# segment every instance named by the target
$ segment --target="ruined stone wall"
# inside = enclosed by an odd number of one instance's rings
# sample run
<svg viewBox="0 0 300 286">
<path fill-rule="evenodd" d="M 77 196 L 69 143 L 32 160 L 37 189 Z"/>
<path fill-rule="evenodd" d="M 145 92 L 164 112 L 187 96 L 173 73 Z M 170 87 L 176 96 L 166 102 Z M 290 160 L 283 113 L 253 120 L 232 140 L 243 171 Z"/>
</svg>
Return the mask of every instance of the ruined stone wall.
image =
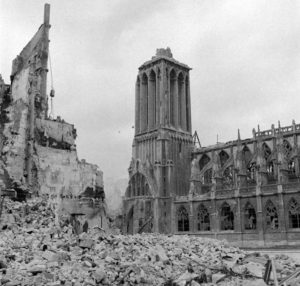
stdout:
<svg viewBox="0 0 300 286">
<path fill-rule="evenodd" d="M 66 122 L 59 117 L 55 119 L 48 117 L 48 96 L 46 91 L 49 34 L 49 10 L 50 6 L 46 3 L 44 22 L 31 40 L 13 62 L 10 86 L 5 85 L 1 77 L 0 83 L 1 109 L 1 123 L 0 138 L 1 142 L 0 179 L 4 189 L 15 189 L 29 192 L 33 195 L 44 195 L 48 196 L 52 205 L 56 212 L 57 217 L 65 215 L 70 216 L 83 222 L 94 226 L 98 224 L 102 227 L 107 227 L 106 216 L 106 207 L 103 183 L 103 174 L 96 165 L 87 163 L 83 160 L 79 161 L 76 150 L 75 140 L 77 135 L 74 126 Z"/>
</svg>

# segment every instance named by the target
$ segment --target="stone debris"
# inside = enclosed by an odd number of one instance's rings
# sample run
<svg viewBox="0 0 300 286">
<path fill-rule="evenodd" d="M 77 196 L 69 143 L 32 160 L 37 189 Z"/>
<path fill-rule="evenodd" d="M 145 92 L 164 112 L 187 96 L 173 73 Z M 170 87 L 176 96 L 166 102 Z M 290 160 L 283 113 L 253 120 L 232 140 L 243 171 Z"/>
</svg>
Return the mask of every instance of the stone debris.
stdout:
<svg viewBox="0 0 300 286">
<path fill-rule="evenodd" d="M 163 285 L 167 286 L 204 285 L 236 285 L 259 286 L 266 285 L 263 279 L 265 264 L 268 258 L 257 253 L 251 254 L 230 245 L 226 242 L 198 237 L 182 235 L 141 234 L 129 236 L 109 234 L 98 228 L 90 229 L 87 233 L 75 234 L 71 225 L 64 222 L 59 226 L 55 224 L 54 214 L 46 200 L 36 198 L 30 200 L 26 203 L 14 202 L 6 199 L 0 222 L 0 285 L 10 286 L 15 285 L 46 285 L 50 286 L 63 285 L 75 286 L 84 285 Z M 297 264 L 291 259 L 283 254 L 274 259 L 279 278 L 283 279 L 294 273 L 297 269 Z M 299 285 L 299 278 L 294 276 L 290 285 Z"/>
</svg>

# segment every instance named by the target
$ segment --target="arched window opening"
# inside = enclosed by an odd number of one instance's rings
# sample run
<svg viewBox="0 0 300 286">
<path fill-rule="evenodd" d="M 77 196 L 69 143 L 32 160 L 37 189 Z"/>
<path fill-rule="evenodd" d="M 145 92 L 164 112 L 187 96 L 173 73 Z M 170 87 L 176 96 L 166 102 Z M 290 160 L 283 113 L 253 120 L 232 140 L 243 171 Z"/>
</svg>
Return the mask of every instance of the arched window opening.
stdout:
<svg viewBox="0 0 300 286">
<path fill-rule="evenodd" d="M 126 194 L 127 197 L 136 196 L 150 196 L 149 186 L 144 175 L 138 172 L 133 176 L 131 178 L 129 182 L 129 185 L 127 189 Z"/>
<path fill-rule="evenodd" d="M 203 154 L 200 160 L 199 161 L 199 167 L 200 171 L 209 163 L 210 159 L 206 154 Z"/>
<path fill-rule="evenodd" d="M 233 168 L 234 167 L 230 166 L 228 167 L 224 170 L 223 177 L 223 181 L 224 187 L 232 187 L 233 185 L 234 180 L 233 177 Z"/>
<path fill-rule="evenodd" d="M 292 228 L 300 228 L 300 207 L 297 201 L 293 198 L 289 201 L 288 207 L 289 219 L 289 227 Z"/>
<path fill-rule="evenodd" d="M 287 140 L 284 139 L 283 142 L 283 151 L 287 159 L 288 158 L 289 158 L 292 152 L 292 148 L 290 144 Z"/>
<path fill-rule="evenodd" d="M 242 153 L 243 151 L 243 155 L 245 162 L 246 166 L 248 166 L 250 164 L 252 157 L 251 151 L 249 149 L 246 145 L 243 148 Z"/>
<path fill-rule="evenodd" d="M 173 126 L 175 126 L 175 86 L 177 83 L 176 73 L 175 72 L 173 68 L 172 71 L 170 73 L 170 124 Z"/>
<path fill-rule="evenodd" d="M 211 168 L 207 170 L 206 170 L 203 175 L 203 184 L 206 185 L 210 185 L 212 182 L 212 170 Z"/>
<path fill-rule="evenodd" d="M 147 129 L 148 125 L 148 106 L 149 102 L 148 95 L 148 78 L 145 72 L 142 77 L 142 81 L 141 100 L 141 106 L 140 110 L 141 114 L 141 119 L 142 127 L 141 125 L 142 131 L 145 131 Z"/>
<path fill-rule="evenodd" d="M 223 149 L 219 154 L 220 159 L 221 167 L 223 167 L 229 158 L 229 156 Z"/>
<path fill-rule="evenodd" d="M 250 202 L 248 202 L 245 207 L 244 217 L 245 219 L 245 229 L 247 230 L 251 230 L 256 229 L 256 213 L 254 208 Z"/>
<path fill-rule="evenodd" d="M 270 229 L 273 230 L 278 229 L 278 215 L 277 210 L 273 203 L 269 200 L 266 204 L 265 206 L 266 216 L 266 229 Z"/>
<path fill-rule="evenodd" d="M 152 69 L 149 75 L 149 89 L 148 93 L 149 95 L 148 114 L 149 118 L 148 120 L 150 128 L 152 128 L 155 126 L 156 110 L 156 75 L 154 71 Z"/>
<path fill-rule="evenodd" d="M 269 158 L 271 154 L 271 150 L 269 146 L 265 143 L 263 143 L 263 155 L 266 161 L 268 161 Z"/>
<path fill-rule="evenodd" d="M 220 217 L 221 223 L 221 230 L 234 230 L 234 215 L 228 203 L 224 202 L 221 208 L 221 219 Z"/>
<path fill-rule="evenodd" d="M 275 174 L 274 165 L 273 161 L 269 161 L 267 164 L 267 170 L 268 180 L 271 181 L 275 181 Z"/>
<path fill-rule="evenodd" d="M 297 177 L 296 174 L 296 166 L 295 161 L 296 160 L 292 159 L 290 161 L 289 159 L 288 166 L 288 175 L 290 179 L 296 178 Z"/>
<path fill-rule="evenodd" d="M 187 211 L 185 207 L 181 206 L 178 211 L 178 231 L 189 231 L 189 216 Z"/>
<path fill-rule="evenodd" d="M 207 208 L 202 204 L 198 207 L 197 220 L 197 227 L 198 231 L 210 231 L 210 217 Z"/>
<path fill-rule="evenodd" d="M 184 80 L 183 75 L 181 72 L 178 76 L 178 123 L 181 128 L 184 128 L 184 120 L 183 115 L 184 117 L 183 111 L 185 107 L 186 106 L 182 106 L 186 103 L 183 102 L 184 98 Z"/>
<path fill-rule="evenodd" d="M 255 183 L 256 181 L 256 171 L 257 167 L 255 162 L 251 163 L 250 163 L 247 168 L 247 179 L 248 183 Z"/>
<path fill-rule="evenodd" d="M 190 131 L 190 121 L 189 123 L 190 114 L 189 107 L 190 109 L 189 94 L 189 80 L 188 76 L 186 76 L 185 81 L 185 89 L 186 105 L 186 127 L 187 131 Z"/>
</svg>

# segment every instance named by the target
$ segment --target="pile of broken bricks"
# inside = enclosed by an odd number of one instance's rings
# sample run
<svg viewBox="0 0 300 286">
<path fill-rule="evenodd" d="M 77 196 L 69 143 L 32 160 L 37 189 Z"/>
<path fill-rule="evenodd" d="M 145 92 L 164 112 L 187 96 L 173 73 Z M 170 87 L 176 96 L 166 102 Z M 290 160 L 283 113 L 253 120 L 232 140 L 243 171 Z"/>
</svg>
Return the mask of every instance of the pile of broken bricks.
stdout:
<svg viewBox="0 0 300 286">
<path fill-rule="evenodd" d="M 202 285 L 235 285 L 258 286 L 267 285 L 264 280 L 266 265 L 269 258 L 258 254 L 251 254 L 230 245 L 227 242 L 192 236 L 163 235 L 159 234 L 121 235 L 115 235 L 107 233 L 100 229 L 95 228 L 79 235 L 74 234 L 72 226 L 62 219 L 60 225 L 56 225 L 52 206 L 45 200 L 40 198 L 30 199 L 27 203 L 13 202 L 6 199 L 0 220 L 0 285 L 10 286 L 27 285 L 46 285 L 51 286 L 66 285 L 70 286 L 89 285 L 151 285 L 180 286 L 189 285 L 193 286 Z M 300 278 L 298 266 L 293 260 L 284 255 L 279 255 L 272 260 L 273 270 L 269 274 L 268 285 L 284 285 L 282 281 L 286 280 L 285 285 L 300 285 Z"/>
</svg>

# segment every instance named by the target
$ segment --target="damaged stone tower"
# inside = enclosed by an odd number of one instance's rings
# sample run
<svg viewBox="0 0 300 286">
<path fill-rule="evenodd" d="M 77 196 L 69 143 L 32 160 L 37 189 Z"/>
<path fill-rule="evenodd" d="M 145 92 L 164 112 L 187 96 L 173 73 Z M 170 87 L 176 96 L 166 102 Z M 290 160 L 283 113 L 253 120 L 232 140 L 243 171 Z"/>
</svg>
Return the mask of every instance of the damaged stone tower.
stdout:
<svg viewBox="0 0 300 286">
<path fill-rule="evenodd" d="M 76 136 L 76 130 L 73 125 L 67 123 L 59 117 L 52 119 L 48 115 L 47 75 L 48 69 L 50 4 L 45 4 L 44 17 L 44 22 L 30 41 L 12 63 L 11 81 L 10 85 L 4 83 L 0 76 L 0 84 L 1 124 L 0 135 L 0 147 L 1 151 L 0 170 L 1 194 L 15 193 L 17 199 L 30 195 L 47 195 L 56 207 L 57 214 L 63 213 L 69 215 L 72 219 L 87 222 L 105 227 L 106 208 L 105 206 L 102 173 L 96 165 L 86 163 L 85 160 L 79 161 L 77 155 L 75 142 Z"/>
<path fill-rule="evenodd" d="M 157 50 L 156 56 L 139 67 L 139 71 L 136 82 L 135 113 L 135 136 L 133 142 L 132 161 L 129 168 L 129 182 L 124 201 L 124 232 L 128 233 L 147 232 L 153 232 L 168 233 L 173 232 L 174 227 L 173 212 L 173 201 L 176 196 L 188 195 L 189 190 L 190 168 L 190 157 L 192 144 L 191 125 L 191 110 L 189 74 L 190 68 L 174 59 L 169 48 Z"/>
</svg>

